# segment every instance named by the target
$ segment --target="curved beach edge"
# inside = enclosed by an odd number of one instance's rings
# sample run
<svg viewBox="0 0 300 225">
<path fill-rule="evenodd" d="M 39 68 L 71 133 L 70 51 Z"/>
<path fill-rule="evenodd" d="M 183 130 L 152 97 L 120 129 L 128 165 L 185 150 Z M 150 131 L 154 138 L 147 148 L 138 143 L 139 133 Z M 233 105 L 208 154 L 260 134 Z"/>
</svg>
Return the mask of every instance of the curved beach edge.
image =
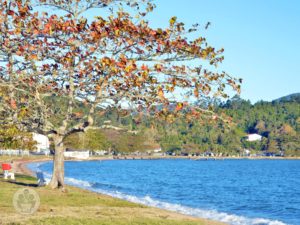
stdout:
<svg viewBox="0 0 300 225">
<path fill-rule="evenodd" d="M 182 220 L 186 220 L 204 225 L 224 225 L 225 223 L 220 222 L 212 220 L 196 217 L 186 215 L 176 212 L 158 208 L 154 207 L 146 206 L 146 205 L 143 207 L 147 208 L 147 214 L 150 210 L 150 214 L 162 216 L 169 219 L 176 220 L 179 222 Z M 15 160 L 13 164 L 14 169 L 15 173 L 23 175 L 29 175 L 27 176 L 35 177 L 35 172 L 30 170 L 27 165 L 31 163 L 41 163 L 53 160 L 49 156 L 48 158 L 36 159 L 25 159 Z M 105 195 L 105 198 L 109 198 L 118 200 L 120 199 L 116 198 L 103 194 L 90 191 L 83 188 L 75 187 L 72 186 L 71 189 L 79 189 L 85 193 L 88 194 L 92 193 L 95 194 L 100 197 Z M 68 186 L 70 185 L 65 185 Z M 121 200 L 124 201 L 126 200 Z M 184 224 L 186 223 L 181 223 Z"/>
</svg>

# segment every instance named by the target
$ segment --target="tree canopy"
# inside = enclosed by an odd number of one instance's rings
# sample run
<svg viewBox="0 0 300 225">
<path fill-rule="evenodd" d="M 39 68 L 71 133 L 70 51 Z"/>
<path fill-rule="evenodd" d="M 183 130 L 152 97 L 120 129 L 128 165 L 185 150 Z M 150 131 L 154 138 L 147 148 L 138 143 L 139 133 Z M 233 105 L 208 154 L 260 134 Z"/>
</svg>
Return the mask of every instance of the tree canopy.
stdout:
<svg viewBox="0 0 300 225">
<path fill-rule="evenodd" d="M 149 26 L 147 15 L 156 7 L 151 1 L 141 0 L 137 1 L 115 0 L 34 0 L 16 0 L 10 1 L 0 0 L 0 58 L 1 62 L 0 71 L 1 124 L 12 124 L 23 130 L 34 131 L 52 136 L 56 147 L 55 163 L 51 187 L 63 186 L 63 140 L 72 133 L 85 130 L 88 126 L 93 126 L 95 113 L 103 113 L 108 107 L 103 106 L 108 104 L 122 111 L 124 102 L 139 113 L 147 113 L 153 116 L 163 116 L 170 120 L 187 108 L 185 112 L 194 116 L 202 115 L 212 119 L 217 118 L 209 109 L 199 107 L 189 108 L 189 102 L 178 97 L 179 92 L 187 98 L 201 99 L 205 96 L 226 96 L 226 88 L 231 87 L 238 92 L 240 88 L 240 81 L 223 72 L 219 72 L 215 67 L 224 60 L 223 49 L 217 50 L 208 44 L 204 37 L 190 38 L 191 33 L 199 32 L 197 25 L 188 28 L 174 16 L 170 19 L 168 27 L 154 29 Z M 87 17 L 89 10 L 97 8 L 99 15 L 91 19 Z M 85 105 L 85 111 L 81 110 L 81 105 Z M 174 109 L 170 111 L 170 105 L 175 105 Z M 204 62 L 211 66 L 204 67 Z"/>
</svg>

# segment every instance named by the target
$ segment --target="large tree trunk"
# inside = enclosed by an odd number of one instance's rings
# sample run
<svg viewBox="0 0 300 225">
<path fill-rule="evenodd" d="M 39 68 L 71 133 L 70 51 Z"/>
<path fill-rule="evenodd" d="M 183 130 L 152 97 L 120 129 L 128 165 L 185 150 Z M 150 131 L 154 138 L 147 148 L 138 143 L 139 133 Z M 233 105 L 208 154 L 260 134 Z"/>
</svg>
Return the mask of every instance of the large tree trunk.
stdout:
<svg viewBox="0 0 300 225">
<path fill-rule="evenodd" d="M 55 146 L 55 151 L 53 167 L 53 173 L 52 178 L 49 184 L 50 187 L 54 189 L 57 188 L 62 188 L 64 191 L 64 154 L 65 148 L 62 141 L 64 137 L 56 135 L 53 138 Z"/>
</svg>

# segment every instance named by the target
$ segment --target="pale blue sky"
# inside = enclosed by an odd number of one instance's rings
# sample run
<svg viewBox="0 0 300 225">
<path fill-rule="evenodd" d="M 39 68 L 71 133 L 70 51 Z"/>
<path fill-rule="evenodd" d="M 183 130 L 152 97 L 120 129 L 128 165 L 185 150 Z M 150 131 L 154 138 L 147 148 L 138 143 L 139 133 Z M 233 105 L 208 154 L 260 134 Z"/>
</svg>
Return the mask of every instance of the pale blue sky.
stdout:
<svg viewBox="0 0 300 225">
<path fill-rule="evenodd" d="M 296 93 L 300 92 L 300 0 L 184 0 L 153 0 L 157 7 L 151 15 L 147 17 L 153 27 L 165 27 L 169 25 L 169 19 L 173 16 L 177 16 L 177 19 L 189 25 L 196 23 L 201 24 L 202 28 L 199 33 L 199 35 L 206 37 L 209 44 L 217 48 L 225 48 L 225 60 L 219 70 L 224 70 L 234 77 L 243 78 L 242 92 L 241 96 L 246 99 L 250 99 L 253 103 L 260 100 L 264 100 L 269 101 L 292 93 Z M 92 10 L 88 16 L 92 17 L 97 15 L 97 10 Z M 212 24 L 208 30 L 203 29 L 209 20 Z M 103 11 L 98 12 L 103 16 Z"/>
<path fill-rule="evenodd" d="M 221 68 L 225 70 L 230 74 L 234 76 L 243 78 L 244 82 L 242 88 L 242 97 L 253 102 L 260 100 L 272 100 L 282 96 L 300 91 L 300 0 L 195 0 L 155 0 L 157 7 L 149 18 L 153 26 L 157 26 L 164 27 L 168 25 L 169 18 L 176 15 L 179 19 L 187 24 L 200 23 L 204 27 L 207 21 L 211 21 L 212 25 L 208 30 L 202 29 L 201 34 L 205 36 L 210 44 L 216 47 L 225 47 L 225 60 Z"/>
</svg>

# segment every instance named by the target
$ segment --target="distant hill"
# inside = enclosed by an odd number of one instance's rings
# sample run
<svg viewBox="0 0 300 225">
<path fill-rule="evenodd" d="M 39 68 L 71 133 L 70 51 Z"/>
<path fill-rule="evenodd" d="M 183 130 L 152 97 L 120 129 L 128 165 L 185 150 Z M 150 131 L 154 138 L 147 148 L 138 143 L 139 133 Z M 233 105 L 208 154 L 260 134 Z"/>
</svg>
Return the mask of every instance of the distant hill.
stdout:
<svg viewBox="0 0 300 225">
<path fill-rule="evenodd" d="M 274 102 L 296 102 L 300 103 L 300 93 L 295 93 L 293 94 L 292 94 L 279 98 L 275 100 L 272 101 Z"/>
</svg>

